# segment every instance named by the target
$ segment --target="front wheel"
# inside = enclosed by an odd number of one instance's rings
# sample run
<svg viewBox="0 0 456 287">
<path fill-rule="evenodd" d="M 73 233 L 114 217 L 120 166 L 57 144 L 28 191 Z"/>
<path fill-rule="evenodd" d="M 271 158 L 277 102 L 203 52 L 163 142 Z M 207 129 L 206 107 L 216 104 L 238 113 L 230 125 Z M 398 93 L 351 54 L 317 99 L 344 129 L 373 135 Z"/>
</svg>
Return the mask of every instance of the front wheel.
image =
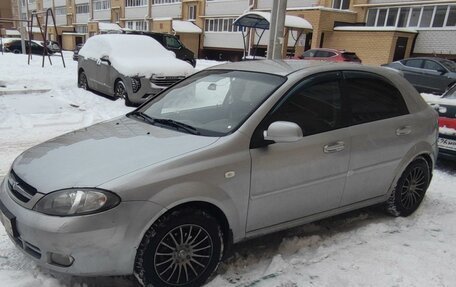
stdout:
<svg viewBox="0 0 456 287">
<path fill-rule="evenodd" d="M 78 82 L 78 87 L 84 89 L 84 90 L 88 90 L 88 84 L 87 77 L 84 71 L 81 71 L 79 75 Z"/>
<path fill-rule="evenodd" d="M 114 96 L 117 98 L 124 99 L 125 101 L 125 105 L 130 106 L 132 106 L 132 104 L 130 100 L 129 99 L 127 90 L 125 85 L 123 81 L 122 80 L 118 80 L 115 85 L 114 92 Z"/>
<path fill-rule="evenodd" d="M 427 162 L 422 158 L 418 158 L 407 167 L 399 179 L 396 186 L 387 202 L 387 211 L 394 216 L 407 216 L 413 213 L 419 206 L 424 198 L 427 189 L 430 181 L 430 168 Z"/>
<path fill-rule="evenodd" d="M 201 210 L 185 209 L 166 215 L 155 223 L 146 234 L 138 250 L 135 267 L 135 275 L 144 286 L 179 286 L 186 287 L 203 285 L 217 267 L 223 254 L 223 237 L 221 229 L 216 219 L 209 214 Z"/>
</svg>

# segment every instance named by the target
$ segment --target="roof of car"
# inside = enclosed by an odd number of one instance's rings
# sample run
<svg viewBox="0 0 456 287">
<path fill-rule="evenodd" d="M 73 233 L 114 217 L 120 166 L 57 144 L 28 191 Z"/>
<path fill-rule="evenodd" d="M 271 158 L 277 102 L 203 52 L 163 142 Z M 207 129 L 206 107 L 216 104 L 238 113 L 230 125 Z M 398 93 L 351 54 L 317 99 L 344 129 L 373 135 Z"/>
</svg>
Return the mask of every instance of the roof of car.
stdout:
<svg viewBox="0 0 456 287">
<path fill-rule="evenodd" d="M 295 60 L 255 60 L 251 61 L 232 62 L 215 66 L 208 68 L 217 70 L 218 69 L 237 70 L 268 73 L 280 75 L 285 76 L 300 70 L 313 67 L 324 66 L 334 64 L 329 62 L 323 61 L 317 61 Z"/>
<path fill-rule="evenodd" d="M 403 59 L 404 60 L 415 60 L 413 59 L 420 60 L 431 60 L 440 61 L 445 60 L 447 59 L 436 57 L 415 57 L 411 58 Z"/>
</svg>

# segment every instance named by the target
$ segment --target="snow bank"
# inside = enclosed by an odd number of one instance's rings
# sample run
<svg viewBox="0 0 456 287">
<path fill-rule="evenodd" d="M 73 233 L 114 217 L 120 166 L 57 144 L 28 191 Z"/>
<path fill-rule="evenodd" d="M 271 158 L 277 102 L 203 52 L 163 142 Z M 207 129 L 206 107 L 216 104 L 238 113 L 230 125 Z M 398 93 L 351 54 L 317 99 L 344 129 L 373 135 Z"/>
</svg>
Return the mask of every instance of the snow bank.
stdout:
<svg viewBox="0 0 456 287">
<path fill-rule="evenodd" d="M 144 76 L 148 78 L 155 74 L 161 76 L 187 76 L 194 72 L 193 67 L 189 64 L 176 58 L 174 53 L 165 49 L 161 44 L 149 36 L 125 34 L 107 34 L 105 35 L 99 35 L 89 38 L 79 52 L 80 56 L 97 60 L 104 56 L 108 56 L 112 66 L 120 73 L 126 76 Z"/>
<path fill-rule="evenodd" d="M 451 135 L 456 135 L 456 129 L 445 127 L 447 126 L 442 126 L 444 127 L 439 127 L 439 132 L 440 134 Z"/>
</svg>

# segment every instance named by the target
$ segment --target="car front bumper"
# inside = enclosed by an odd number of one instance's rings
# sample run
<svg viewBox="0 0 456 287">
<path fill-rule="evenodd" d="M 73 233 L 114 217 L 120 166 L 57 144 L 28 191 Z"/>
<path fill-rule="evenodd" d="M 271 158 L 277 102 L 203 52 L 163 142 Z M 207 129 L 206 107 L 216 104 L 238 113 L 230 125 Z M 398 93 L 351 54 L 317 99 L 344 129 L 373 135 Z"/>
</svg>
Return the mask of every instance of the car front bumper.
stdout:
<svg viewBox="0 0 456 287">
<path fill-rule="evenodd" d="M 14 232 L 8 233 L 10 237 L 17 247 L 40 265 L 48 269 L 73 275 L 86 276 L 128 275 L 133 273 L 134 263 L 137 248 L 153 217 L 163 210 L 162 206 L 146 201 L 140 201 L 122 202 L 116 207 L 107 211 L 91 215 L 67 217 L 48 216 L 25 208 L 16 203 L 12 198 L 5 178 L 0 187 L 0 204 L 3 214 L 7 213 L 14 217 L 12 221 Z M 55 262 L 56 255 L 72 259 L 71 265 L 66 267 Z M 2 220 L 5 226 L 5 215 Z"/>
</svg>

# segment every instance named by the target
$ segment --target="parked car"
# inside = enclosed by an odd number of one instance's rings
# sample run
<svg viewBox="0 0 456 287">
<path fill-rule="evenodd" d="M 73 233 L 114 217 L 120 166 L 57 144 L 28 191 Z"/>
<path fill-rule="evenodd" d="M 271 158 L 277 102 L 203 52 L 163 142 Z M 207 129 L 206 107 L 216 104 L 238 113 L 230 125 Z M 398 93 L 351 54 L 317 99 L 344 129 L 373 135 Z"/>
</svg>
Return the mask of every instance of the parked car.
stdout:
<svg viewBox="0 0 456 287">
<path fill-rule="evenodd" d="M 434 57 L 419 57 L 415 58 L 410 58 L 382 65 L 383 66 L 394 68 L 403 72 L 406 79 L 420 92 L 434 93 L 441 95 L 456 82 L 456 63 L 445 59 Z"/>
<path fill-rule="evenodd" d="M 4 45 L 5 51 L 10 52 L 17 54 L 21 54 L 22 52 L 21 40 L 15 40 L 8 42 L 4 43 Z M 32 41 L 31 44 L 31 53 L 34 54 L 43 55 L 45 48 L 40 42 L 36 41 Z M 26 53 L 29 53 L 30 42 L 27 40 L 25 43 Z M 53 53 L 51 50 L 47 49 L 47 53 L 52 55 Z"/>
<path fill-rule="evenodd" d="M 319 60 L 335 62 L 351 62 L 362 63 L 361 59 L 353 52 L 349 52 L 344 50 L 329 49 L 323 48 L 318 48 L 316 49 L 311 49 L 306 51 L 301 55 L 297 57 L 298 59 L 313 60 Z"/>
<path fill-rule="evenodd" d="M 125 31 L 125 33 L 130 34 L 134 34 L 145 35 L 149 36 L 153 38 L 157 41 L 164 47 L 169 50 L 174 52 L 177 58 L 187 62 L 194 67 L 196 66 L 196 61 L 194 55 L 194 53 L 190 50 L 174 35 L 169 34 L 165 33 L 147 32 L 143 31 Z"/>
<path fill-rule="evenodd" d="M 438 142 L 439 152 L 439 156 L 446 158 L 456 159 L 456 83 L 440 97 L 432 96 L 427 96 L 426 99 L 427 102 L 438 111 L 439 115 L 439 137 Z"/>
<path fill-rule="evenodd" d="M 194 72 L 193 67 L 187 63 L 176 59 L 175 54 L 167 50 L 151 37 L 141 35 L 108 34 L 94 36 L 88 39 L 79 52 L 78 63 L 78 86 L 84 89 L 92 89 L 112 97 L 124 99 L 127 105 L 137 105 L 144 102 L 164 89 L 181 80 Z"/>
<path fill-rule="evenodd" d="M 53 53 L 61 52 L 59 43 L 56 41 L 48 40 L 46 41 L 46 45 L 49 51 L 50 51 Z M 44 46 L 45 44 L 45 42 L 42 41 L 41 44 L 42 45 Z"/>
<path fill-rule="evenodd" d="M 437 151 L 437 114 L 402 76 L 387 69 L 358 65 L 308 61 L 251 61 L 226 64 L 206 69 L 178 83 L 127 115 L 60 136 L 25 151 L 16 159 L 1 186 L 0 198 L 3 224 L 14 243 L 39 264 L 53 270 L 76 275 L 124 275 L 134 273 L 144 286 L 201 286 L 213 272 L 233 243 L 367 206 L 383 203 L 393 216 L 408 216 L 418 208 L 430 183 Z"/>
<path fill-rule="evenodd" d="M 82 48 L 84 44 L 82 43 L 79 44 L 78 43 L 73 51 L 73 59 L 74 61 L 78 61 L 79 56 L 79 52 L 81 48 Z"/>
</svg>

